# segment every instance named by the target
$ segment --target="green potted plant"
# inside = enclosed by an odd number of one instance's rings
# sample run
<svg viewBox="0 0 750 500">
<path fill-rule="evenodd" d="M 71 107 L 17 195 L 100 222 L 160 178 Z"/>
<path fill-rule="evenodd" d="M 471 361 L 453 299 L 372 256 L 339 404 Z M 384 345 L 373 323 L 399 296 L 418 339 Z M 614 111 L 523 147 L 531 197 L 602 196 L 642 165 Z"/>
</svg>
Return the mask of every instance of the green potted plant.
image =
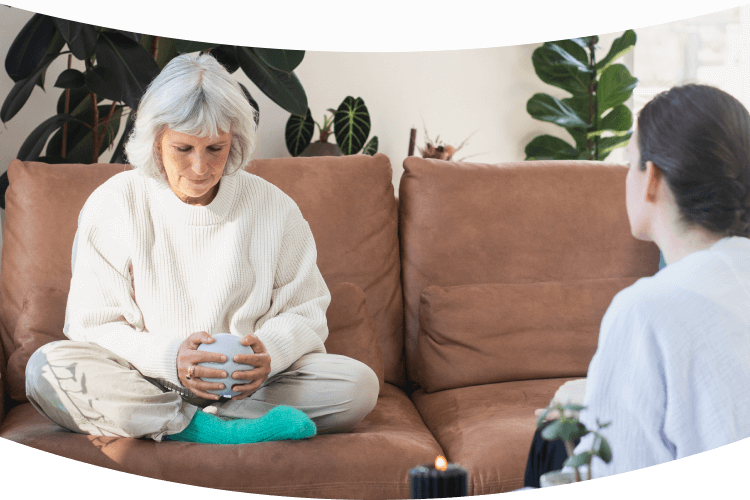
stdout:
<svg viewBox="0 0 750 500">
<path fill-rule="evenodd" d="M 601 424 L 597 418 L 597 431 L 590 430 L 578 420 L 578 413 L 586 408 L 577 404 L 570 403 L 565 405 L 558 404 L 547 408 L 539 416 L 537 420 L 537 427 L 541 427 L 550 413 L 554 411 L 560 416 L 541 431 L 542 438 L 551 441 L 559 439 L 563 441 L 568 456 L 563 465 L 573 467 L 573 473 L 558 471 L 544 473 L 540 479 L 542 487 L 581 481 L 579 467 L 587 465 L 587 479 L 591 480 L 591 463 L 594 457 L 598 457 L 606 463 L 610 462 L 612 458 L 612 452 L 608 442 L 598 431 L 609 426 L 611 422 Z M 595 434 L 591 449 L 578 454 L 574 453 L 574 442 L 589 434 Z"/>
<path fill-rule="evenodd" d="M 342 102 L 337 109 L 327 109 L 331 116 L 325 115 L 322 125 L 313 120 L 310 109 L 303 115 L 292 114 L 287 122 L 285 130 L 285 139 L 287 148 L 292 156 L 335 156 L 356 154 L 361 151 L 365 154 L 374 155 L 378 148 L 378 139 L 375 135 L 368 141 L 371 125 L 369 112 L 362 98 L 358 97 L 347 96 Z M 316 125 L 320 131 L 319 140 L 311 143 Z M 333 131 L 336 143 L 329 143 L 328 139 Z"/>
<path fill-rule="evenodd" d="M 552 123 L 564 127 L 574 141 L 574 145 L 560 138 L 546 134 L 534 138 L 525 148 L 526 160 L 555 159 L 571 159 L 604 160 L 613 149 L 626 146 L 632 134 L 633 117 L 631 111 L 624 103 L 630 98 L 638 80 L 632 76 L 624 65 L 613 62 L 633 48 L 636 42 L 636 36 L 634 30 L 628 30 L 615 40 L 604 58 L 597 61 L 596 52 L 598 37 L 593 36 L 545 43 L 533 52 L 532 60 L 536 74 L 546 83 L 562 89 L 571 94 L 568 98 L 559 99 L 544 93 L 537 93 L 527 101 L 527 111 L 535 119 Z"/>
<path fill-rule="evenodd" d="M 166 38 L 110 29 L 35 13 L 17 35 L 8 52 L 5 62 L 6 71 L 15 84 L 0 107 L 0 120 L 5 123 L 12 119 L 28 101 L 35 86 L 45 89 L 48 66 L 59 56 L 67 55 L 68 66 L 57 77 L 53 86 L 65 89 L 58 100 L 56 112 L 32 131 L 21 146 L 17 156 L 20 160 L 37 160 L 49 163 L 95 163 L 108 148 L 114 147 L 112 162 L 123 162 L 124 143 L 132 126 L 131 114 L 149 83 L 169 61 L 180 53 L 210 51 L 232 74 L 239 69 L 266 95 L 278 105 L 289 112 L 303 114 L 307 108 L 307 96 L 293 70 L 303 61 L 304 51 L 234 46 Z M 4 208 L 4 197 L 8 184 L 7 172 L 0 175 L 0 208 Z M 83 62 L 83 72 L 71 67 L 73 57 Z M 121 125 L 125 128 L 118 145 L 113 144 Z M 258 105 L 243 85 L 244 92 L 257 111 Z M 46 145 L 45 157 L 40 156 Z"/>
</svg>

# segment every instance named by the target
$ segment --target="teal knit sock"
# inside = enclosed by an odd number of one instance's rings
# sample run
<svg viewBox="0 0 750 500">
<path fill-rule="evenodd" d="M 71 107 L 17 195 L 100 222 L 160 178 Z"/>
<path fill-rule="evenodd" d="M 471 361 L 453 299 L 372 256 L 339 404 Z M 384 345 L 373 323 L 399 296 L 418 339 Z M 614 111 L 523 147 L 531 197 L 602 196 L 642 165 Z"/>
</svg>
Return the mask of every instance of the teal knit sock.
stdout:
<svg viewBox="0 0 750 500">
<path fill-rule="evenodd" d="M 276 406 L 262 417 L 255 419 L 246 419 L 224 420 L 218 417 L 198 410 L 189 425 L 180 433 L 164 436 L 165 440 L 182 441 L 215 444 L 235 444 L 252 443 L 266 441 L 300 439 L 308 438 L 316 435 L 316 425 L 302 411 L 286 406 Z"/>
</svg>

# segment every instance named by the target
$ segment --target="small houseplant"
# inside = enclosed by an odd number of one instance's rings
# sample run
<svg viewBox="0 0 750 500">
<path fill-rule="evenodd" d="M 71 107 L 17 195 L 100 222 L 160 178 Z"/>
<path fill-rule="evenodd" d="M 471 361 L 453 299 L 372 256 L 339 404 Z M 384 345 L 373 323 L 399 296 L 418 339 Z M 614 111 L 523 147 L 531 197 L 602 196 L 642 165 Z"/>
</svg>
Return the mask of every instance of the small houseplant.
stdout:
<svg viewBox="0 0 750 500">
<path fill-rule="evenodd" d="M 465 146 L 473 134 L 473 133 L 457 146 L 455 147 L 440 140 L 440 134 L 433 141 L 429 136 L 425 126 L 425 147 L 417 147 L 423 159 L 424 158 L 428 158 L 451 161 L 454 155 Z M 455 160 L 460 162 L 470 157 L 465 157 L 460 160 Z"/>
<path fill-rule="evenodd" d="M 535 119 L 556 124 L 564 128 L 573 139 L 574 145 L 560 138 L 547 134 L 535 137 L 525 148 L 526 160 L 565 159 L 604 160 L 613 149 L 626 146 L 632 134 L 633 117 L 631 111 L 624 103 L 630 98 L 638 80 L 631 75 L 625 66 L 613 62 L 632 49 L 636 42 L 636 36 L 634 30 L 626 30 L 623 35 L 615 40 L 604 58 L 597 61 L 596 52 L 598 37 L 592 36 L 545 43 L 533 52 L 532 60 L 536 74 L 546 83 L 562 89 L 571 94 L 568 98 L 559 99 L 544 93 L 538 93 L 532 96 L 527 103 L 527 111 Z"/>
<path fill-rule="evenodd" d="M 337 109 L 327 109 L 331 116 L 325 115 L 322 125 L 312 119 L 311 110 L 307 108 L 305 116 L 292 114 L 287 122 L 285 130 L 285 139 L 287 148 L 292 156 L 327 156 L 352 155 L 361 151 L 365 154 L 374 155 L 378 148 L 378 139 L 375 135 L 368 141 L 371 125 L 369 112 L 362 98 L 358 97 L 347 96 L 342 102 Z M 319 130 L 319 141 L 311 142 L 316 125 Z M 332 131 L 337 144 L 327 143 Z"/>
<path fill-rule="evenodd" d="M 597 431 L 590 430 L 578 420 L 578 413 L 586 408 L 581 405 L 570 403 L 565 405 L 558 404 L 545 409 L 538 418 L 536 427 L 541 427 L 550 413 L 556 411 L 560 416 L 541 431 L 542 438 L 551 441 L 559 439 L 563 441 L 568 456 L 563 465 L 573 467 L 573 477 L 575 482 L 581 481 L 579 467 L 586 465 L 588 470 L 586 479 L 591 480 L 591 462 L 595 456 L 601 458 L 606 464 L 612 460 L 612 452 L 608 442 L 598 431 L 609 426 L 611 422 L 601 424 L 597 418 Z M 593 434 L 594 438 L 591 449 L 578 454 L 574 453 L 574 442 L 588 434 Z M 559 475 L 561 471 L 555 471 L 546 474 Z"/>
</svg>

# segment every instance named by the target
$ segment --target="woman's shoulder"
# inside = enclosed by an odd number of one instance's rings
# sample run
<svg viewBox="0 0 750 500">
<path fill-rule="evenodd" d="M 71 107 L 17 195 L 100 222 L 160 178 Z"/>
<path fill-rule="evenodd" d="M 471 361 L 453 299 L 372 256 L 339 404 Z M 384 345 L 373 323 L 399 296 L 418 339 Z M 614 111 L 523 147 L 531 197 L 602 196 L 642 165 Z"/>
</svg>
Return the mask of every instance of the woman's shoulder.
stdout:
<svg viewBox="0 0 750 500">
<path fill-rule="evenodd" d="M 85 203 L 81 216 L 85 213 L 88 217 L 97 219 L 121 215 L 126 211 L 129 211 L 129 207 L 132 203 L 134 193 L 144 189 L 145 180 L 142 174 L 136 170 L 128 170 L 115 174 L 104 182 L 93 191 Z"/>
<path fill-rule="evenodd" d="M 258 176 L 243 170 L 240 170 L 233 174 L 236 177 L 239 189 L 249 197 L 266 206 L 274 206 L 288 210 L 299 211 L 299 208 L 296 202 L 280 188 L 272 183 Z"/>
</svg>

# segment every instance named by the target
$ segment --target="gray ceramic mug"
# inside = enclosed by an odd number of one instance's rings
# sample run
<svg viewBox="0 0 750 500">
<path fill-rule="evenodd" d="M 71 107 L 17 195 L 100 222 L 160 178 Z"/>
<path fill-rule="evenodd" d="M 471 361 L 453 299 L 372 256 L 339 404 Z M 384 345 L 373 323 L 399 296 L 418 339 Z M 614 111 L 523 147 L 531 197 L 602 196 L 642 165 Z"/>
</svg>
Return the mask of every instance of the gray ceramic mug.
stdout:
<svg viewBox="0 0 750 500">
<path fill-rule="evenodd" d="M 215 352 L 223 354 L 227 356 L 227 361 L 223 363 L 205 362 L 199 365 L 209 368 L 223 370 L 227 372 L 227 378 L 209 378 L 201 377 L 203 381 L 215 383 L 224 383 L 224 389 L 212 390 L 206 391 L 224 397 L 230 397 L 241 394 L 232 390 L 232 385 L 245 383 L 244 381 L 232 378 L 233 371 L 245 371 L 254 369 L 253 365 L 239 364 L 234 361 L 234 356 L 238 354 L 254 354 L 253 348 L 240 344 L 241 337 L 228 333 L 213 334 L 214 343 L 203 343 L 198 346 L 198 350 L 210 352 Z"/>
</svg>

